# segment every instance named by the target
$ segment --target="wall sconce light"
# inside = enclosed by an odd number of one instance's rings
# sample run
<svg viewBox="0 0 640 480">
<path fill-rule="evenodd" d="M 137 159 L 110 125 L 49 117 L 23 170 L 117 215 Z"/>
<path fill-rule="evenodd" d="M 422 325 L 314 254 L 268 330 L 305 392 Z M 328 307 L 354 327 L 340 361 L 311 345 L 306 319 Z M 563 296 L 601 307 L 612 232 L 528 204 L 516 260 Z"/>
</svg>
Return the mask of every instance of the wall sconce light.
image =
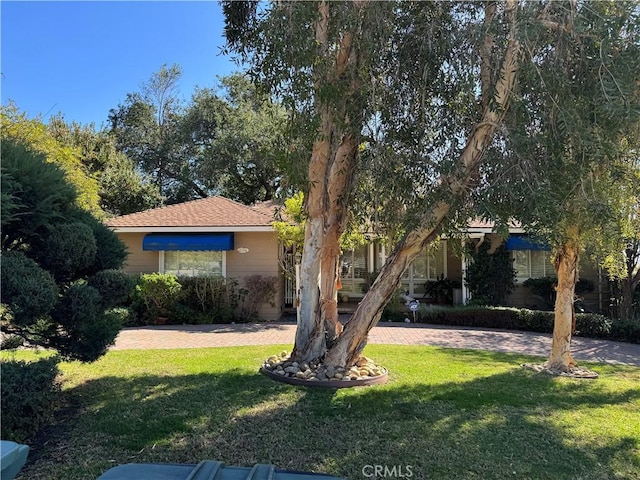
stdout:
<svg viewBox="0 0 640 480">
<path fill-rule="evenodd" d="M 245 247 L 241 247 L 237 249 L 237 252 L 241 254 L 245 254 L 249 252 L 249 249 Z"/>
</svg>

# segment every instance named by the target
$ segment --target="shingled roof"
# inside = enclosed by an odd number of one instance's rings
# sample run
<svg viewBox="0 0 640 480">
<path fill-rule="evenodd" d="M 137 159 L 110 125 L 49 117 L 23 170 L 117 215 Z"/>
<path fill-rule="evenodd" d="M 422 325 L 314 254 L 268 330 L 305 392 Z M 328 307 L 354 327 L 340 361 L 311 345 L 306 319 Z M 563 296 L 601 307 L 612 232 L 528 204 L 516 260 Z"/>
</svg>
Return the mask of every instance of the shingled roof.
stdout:
<svg viewBox="0 0 640 480">
<path fill-rule="evenodd" d="M 254 207 L 244 205 L 229 199 L 218 196 L 211 197 L 157 208 L 113 218 L 107 221 L 106 225 L 117 231 L 135 230 L 139 231 L 151 229 L 173 229 L 180 228 L 192 230 L 197 229 L 224 228 L 230 230 L 263 230 L 271 228 L 271 223 L 274 219 L 273 214 L 275 207 L 264 202 Z"/>
</svg>

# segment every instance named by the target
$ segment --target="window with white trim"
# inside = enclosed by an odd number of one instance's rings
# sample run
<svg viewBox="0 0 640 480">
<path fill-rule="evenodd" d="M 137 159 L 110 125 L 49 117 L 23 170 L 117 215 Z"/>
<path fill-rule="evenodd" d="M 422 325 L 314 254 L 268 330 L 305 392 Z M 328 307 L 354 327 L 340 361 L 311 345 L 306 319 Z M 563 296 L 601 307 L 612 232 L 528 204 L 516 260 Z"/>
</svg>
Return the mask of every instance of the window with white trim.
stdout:
<svg viewBox="0 0 640 480">
<path fill-rule="evenodd" d="M 219 277 L 225 277 L 226 252 L 220 251 L 164 251 L 164 269 L 160 268 L 165 272 L 179 276 L 196 276 L 209 275 Z"/>
<path fill-rule="evenodd" d="M 447 246 L 445 241 L 440 241 L 439 243 L 432 245 L 421 253 L 414 261 L 412 265 L 406 270 L 402 279 L 402 288 L 409 291 L 409 295 L 421 295 L 425 293 L 425 283 L 429 281 L 434 281 L 447 276 L 446 263 Z"/>
<path fill-rule="evenodd" d="M 556 272 L 551 262 L 551 256 L 549 250 L 513 250 L 512 254 L 514 261 L 513 266 L 516 272 L 516 276 L 518 280 L 525 280 L 529 278 L 537 278 L 549 276 L 556 276 Z"/>
</svg>

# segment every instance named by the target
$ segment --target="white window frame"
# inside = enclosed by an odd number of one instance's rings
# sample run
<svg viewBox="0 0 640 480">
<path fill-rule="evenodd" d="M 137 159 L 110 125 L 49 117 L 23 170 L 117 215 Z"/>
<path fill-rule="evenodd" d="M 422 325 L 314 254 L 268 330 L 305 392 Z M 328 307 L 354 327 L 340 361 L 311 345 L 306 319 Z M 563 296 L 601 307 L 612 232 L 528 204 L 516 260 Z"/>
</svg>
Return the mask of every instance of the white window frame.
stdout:
<svg viewBox="0 0 640 480">
<path fill-rule="evenodd" d="M 427 278 L 422 278 L 414 279 L 414 264 L 410 265 L 407 269 L 401 280 L 401 284 L 404 289 L 405 285 L 409 291 L 409 295 L 415 297 L 424 297 L 424 293 L 417 293 L 415 288 L 420 287 L 424 288 L 424 283 L 438 280 L 439 276 L 437 274 L 435 278 L 430 277 L 431 265 L 432 256 L 425 251 L 420 254 L 426 255 L 427 264 L 426 265 Z M 440 246 L 443 263 L 443 270 L 442 274 L 444 278 L 448 278 L 448 264 L 447 260 L 448 256 L 448 242 L 445 240 L 440 240 Z"/>
<path fill-rule="evenodd" d="M 524 282 L 530 278 L 540 278 L 539 276 L 533 277 L 531 276 L 532 268 L 532 256 L 531 254 L 534 250 L 527 249 L 529 250 L 512 250 L 511 257 L 515 263 L 515 252 L 519 251 L 522 252 L 527 252 L 527 271 L 525 275 L 520 272 L 516 270 L 516 281 L 520 283 Z M 551 253 L 547 250 L 535 250 L 540 251 L 547 252 L 546 260 L 543 264 L 543 273 L 542 277 L 546 277 L 549 276 L 554 277 L 556 276 L 556 272 L 549 260 L 550 260 Z"/>
<path fill-rule="evenodd" d="M 165 273 L 165 251 L 160 249 L 159 254 L 159 262 L 158 271 L 161 273 Z M 222 255 L 222 278 L 227 278 L 227 251 L 221 251 Z"/>
</svg>

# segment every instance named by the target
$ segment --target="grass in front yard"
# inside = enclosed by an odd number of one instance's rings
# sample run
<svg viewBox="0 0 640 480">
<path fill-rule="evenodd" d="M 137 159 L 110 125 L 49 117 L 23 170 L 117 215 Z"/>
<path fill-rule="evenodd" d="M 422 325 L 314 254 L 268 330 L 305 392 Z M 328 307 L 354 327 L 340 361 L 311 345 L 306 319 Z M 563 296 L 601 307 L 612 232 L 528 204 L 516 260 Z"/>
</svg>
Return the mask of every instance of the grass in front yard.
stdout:
<svg viewBox="0 0 640 480">
<path fill-rule="evenodd" d="M 518 364 L 537 360 L 531 357 L 475 351 L 441 349 L 433 347 L 371 345 L 365 353 L 390 369 L 390 382 L 383 386 L 337 390 L 312 390 L 276 383 L 256 372 L 261 360 L 287 347 L 268 346 L 179 350 L 113 351 L 93 364 L 63 363 L 65 407 L 56 425 L 46 430 L 34 446 L 20 479 L 93 480 L 110 467 L 123 463 L 169 462 L 196 463 L 203 459 L 221 460 L 230 465 L 250 466 L 256 463 L 271 463 L 282 469 L 324 472 L 352 480 L 367 479 L 377 464 L 395 470 L 396 477 L 419 479 L 640 479 L 640 368 L 617 366 L 588 365 L 602 376 L 594 381 L 551 377 L 522 369 Z"/>
</svg>

